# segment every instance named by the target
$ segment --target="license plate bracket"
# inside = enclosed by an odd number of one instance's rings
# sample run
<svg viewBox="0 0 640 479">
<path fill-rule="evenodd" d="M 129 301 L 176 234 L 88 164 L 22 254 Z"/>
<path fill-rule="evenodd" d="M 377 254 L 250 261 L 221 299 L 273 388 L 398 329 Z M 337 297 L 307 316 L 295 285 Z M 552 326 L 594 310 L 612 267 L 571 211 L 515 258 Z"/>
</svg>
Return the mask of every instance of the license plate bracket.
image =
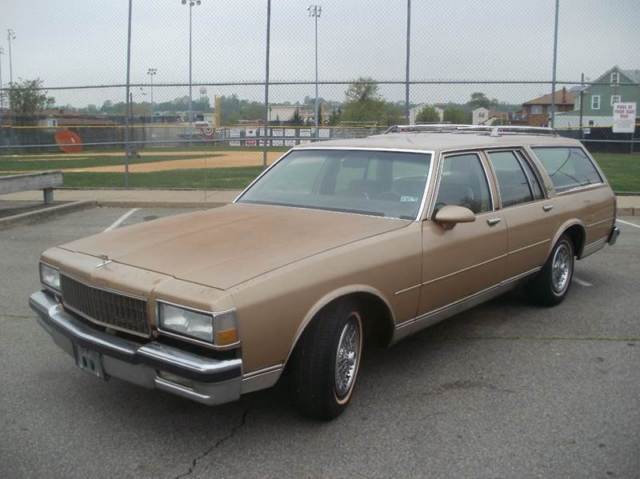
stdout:
<svg viewBox="0 0 640 479">
<path fill-rule="evenodd" d="M 100 353 L 81 347 L 83 346 L 76 345 L 76 362 L 78 367 L 82 370 L 92 375 L 102 379 L 106 379 L 102 365 L 102 359 Z"/>
</svg>

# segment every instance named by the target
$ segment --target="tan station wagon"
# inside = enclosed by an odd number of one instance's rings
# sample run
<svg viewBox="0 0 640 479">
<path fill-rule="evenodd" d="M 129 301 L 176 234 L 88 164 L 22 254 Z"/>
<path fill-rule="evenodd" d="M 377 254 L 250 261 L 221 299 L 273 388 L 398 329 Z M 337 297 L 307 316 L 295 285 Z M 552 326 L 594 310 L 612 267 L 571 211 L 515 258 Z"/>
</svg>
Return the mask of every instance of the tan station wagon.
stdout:
<svg viewBox="0 0 640 479">
<path fill-rule="evenodd" d="M 42 326 L 81 368 L 103 379 L 114 377 L 211 405 L 238 399 L 242 394 L 270 387 L 287 371 L 294 399 L 304 414 L 324 419 L 340 415 L 352 397 L 364 346 L 393 344 L 408 335 L 520 285 L 537 304 L 559 304 L 570 290 L 575 258 L 581 259 L 616 241 L 616 199 L 601 170 L 578 141 L 557 136 L 551 130 L 505 127 L 483 128 L 443 125 L 393 128 L 386 134 L 367 138 L 316 143 L 293 148 L 255 180 L 232 204 L 210 210 L 175 216 L 106 232 L 44 251 L 39 272 L 43 288 L 29 298 Z"/>
</svg>

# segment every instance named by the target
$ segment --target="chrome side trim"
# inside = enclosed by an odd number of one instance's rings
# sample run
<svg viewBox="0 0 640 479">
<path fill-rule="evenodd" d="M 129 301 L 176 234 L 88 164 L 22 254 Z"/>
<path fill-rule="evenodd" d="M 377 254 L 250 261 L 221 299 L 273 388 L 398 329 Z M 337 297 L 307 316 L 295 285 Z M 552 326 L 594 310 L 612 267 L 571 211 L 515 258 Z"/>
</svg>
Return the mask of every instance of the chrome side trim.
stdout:
<svg viewBox="0 0 640 479">
<path fill-rule="evenodd" d="M 607 242 L 608 237 L 604 237 L 584 246 L 580 259 L 582 259 L 593 254 L 603 248 Z"/>
<path fill-rule="evenodd" d="M 610 217 L 608 218 L 588 224 L 585 226 L 588 228 L 599 225 L 600 224 L 608 222 L 613 224 L 615 222 L 615 218 L 614 217 Z"/>
<path fill-rule="evenodd" d="M 547 243 L 551 240 L 547 239 L 546 239 L 525 246 L 508 252 L 509 255 L 515 254 L 528 249 Z"/>
<path fill-rule="evenodd" d="M 403 294 L 410 291 L 420 287 L 423 285 L 421 284 L 416 284 L 411 286 L 400 290 L 395 292 L 394 295 L 398 295 Z"/>
<path fill-rule="evenodd" d="M 521 280 L 539 271 L 542 267 L 537 267 L 528 271 L 505 280 L 497 284 L 456 301 L 396 325 L 391 342 L 392 344 L 422 329 L 437 323 L 452 316 L 482 303 L 507 291 L 513 287 Z"/>
<path fill-rule="evenodd" d="M 245 374 L 242 378 L 241 387 L 241 393 L 244 394 L 246 393 L 264 389 L 274 386 L 280 377 L 284 368 L 283 362 L 275 365 Z"/>
<path fill-rule="evenodd" d="M 421 286 L 425 286 L 433 283 L 470 270 L 490 263 L 504 258 L 508 256 L 508 254 L 503 254 L 485 261 L 469 266 L 451 273 L 442 276 L 422 283 Z"/>
</svg>

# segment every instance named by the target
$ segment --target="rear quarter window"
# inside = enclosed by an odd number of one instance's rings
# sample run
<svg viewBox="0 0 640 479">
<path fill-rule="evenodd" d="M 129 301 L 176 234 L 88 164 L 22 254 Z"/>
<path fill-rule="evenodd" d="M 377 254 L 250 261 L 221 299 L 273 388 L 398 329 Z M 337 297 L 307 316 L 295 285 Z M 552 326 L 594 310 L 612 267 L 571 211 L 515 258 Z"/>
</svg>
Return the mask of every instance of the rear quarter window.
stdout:
<svg viewBox="0 0 640 479">
<path fill-rule="evenodd" d="M 532 149 L 548 173 L 557 191 L 565 191 L 574 188 L 593 184 L 602 183 L 603 181 L 597 170 L 592 162 L 582 149 L 578 147 L 538 147 Z"/>
</svg>

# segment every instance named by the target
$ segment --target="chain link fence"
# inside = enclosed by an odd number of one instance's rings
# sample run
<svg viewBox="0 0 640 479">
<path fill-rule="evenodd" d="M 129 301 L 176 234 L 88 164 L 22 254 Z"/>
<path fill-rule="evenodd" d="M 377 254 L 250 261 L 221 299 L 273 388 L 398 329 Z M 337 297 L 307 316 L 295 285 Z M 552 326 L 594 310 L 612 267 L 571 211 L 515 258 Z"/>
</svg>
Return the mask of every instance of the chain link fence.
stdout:
<svg viewBox="0 0 640 479">
<path fill-rule="evenodd" d="M 640 64 L 637 55 L 639 11 L 635 0 L 607 2 L 577 0 L 507 1 L 428 0 L 356 1 L 326 0 L 311 6 L 292 0 L 179 0 L 165 1 L 135 0 L 114 2 L 72 2 L 65 10 L 44 5 L 25 14 L 19 1 L 0 8 L 12 22 L 10 34 L 2 36 L 0 126 L 0 154 L 103 150 L 125 151 L 128 158 L 145 148 L 196 148 L 210 147 L 284 149 L 304 142 L 371 135 L 398 123 L 431 122 L 555 125 L 564 134 L 580 138 L 597 150 L 634 151 L 639 139 L 611 132 L 611 103 L 615 100 L 640 102 Z M 594 91 L 602 92 L 596 106 Z M 614 82 L 610 72 L 621 72 Z"/>
</svg>

